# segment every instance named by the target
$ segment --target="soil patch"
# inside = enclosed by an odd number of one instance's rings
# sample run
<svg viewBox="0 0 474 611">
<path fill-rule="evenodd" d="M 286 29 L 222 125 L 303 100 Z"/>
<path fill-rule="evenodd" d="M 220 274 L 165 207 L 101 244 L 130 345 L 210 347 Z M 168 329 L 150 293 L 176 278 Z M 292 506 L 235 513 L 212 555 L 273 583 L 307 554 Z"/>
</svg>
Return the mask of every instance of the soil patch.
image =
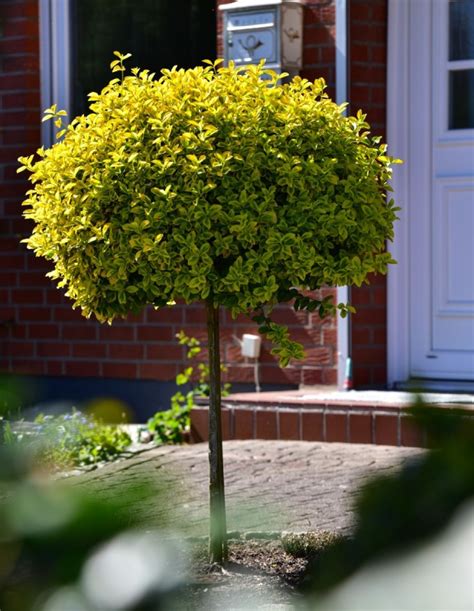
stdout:
<svg viewBox="0 0 474 611">
<path fill-rule="evenodd" d="M 303 600 L 298 588 L 304 576 L 309 557 L 297 557 L 286 552 L 280 539 L 267 539 L 229 540 L 229 560 L 224 569 L 208 562 L 206 545 L 202 542 L 193 545 L 193 563 L 190 583 L 185 590 L 185 609 L 218 609 L 222 610 L 243 609 L 293 609 Z"/>
</svg>

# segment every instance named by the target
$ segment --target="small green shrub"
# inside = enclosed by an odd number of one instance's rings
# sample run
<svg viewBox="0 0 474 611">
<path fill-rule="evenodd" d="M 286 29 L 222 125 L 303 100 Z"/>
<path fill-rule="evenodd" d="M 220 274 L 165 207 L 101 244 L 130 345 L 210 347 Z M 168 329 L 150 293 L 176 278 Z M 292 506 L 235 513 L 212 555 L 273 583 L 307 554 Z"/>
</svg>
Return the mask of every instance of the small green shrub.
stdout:
<svg viewBox="0 0 474 611">
<path fill-rule="evenodd" d="M 156 443 L 182 443 L 185 439 L 190 430 L 190 413 L 195 403 L 196 397 L 209 397 L 209 365 L 205 363 L 198 363 L 197 366 L 190 365 L 182 372 L 176 376 L 176 385 L 181 386 L 191 384 L 190 390 L 184 395 L 180 390 L 171 397 L 171 409 L 158 412 L 148 420 L 148 430 L 153 433 Z M 192 361 L 201 353 L 202 349 L 198 339 L 186 336 L 185 332 L 181 331 L 176 335 L 180 345 L 188 346 L 187 359 Z M 222 388 L 222 396 L 228 395 L 230 389 L 230 384 L 226 383 Z M 197 373 L 197 380 L 193 380 Z M 226 369 L 221 366 L 222 371 Z"/>
<path fill-rule="evenodd" d="M 328 547 L 342 540 L 342 535 L 329 531 L 314 531 L 316 532 L 296 533 L 287 533 L 282 535 L 281 540 L 283 549 L 289 554 L 296 557 L 308 558 L 316 556 L 324 551 Z"/>
<path fill-rule="evenodd" d="M 3 426 L 3 443 L 10 445 L 19 443 L 28 445 L 38 456 L 42 460 L 54 468 L 61 469 L 69 467 L 85 466 L 112 460 L 124 452 L 131 443 L 131 437 L 119 427 L 111 425 L 106 425 L 97 419 L 83 414 L 77 411 L 57 416 L 40 414 L 32 423 L 20 423 L 16 426 L 12 426 L 7 420 Z"/>
</svg>

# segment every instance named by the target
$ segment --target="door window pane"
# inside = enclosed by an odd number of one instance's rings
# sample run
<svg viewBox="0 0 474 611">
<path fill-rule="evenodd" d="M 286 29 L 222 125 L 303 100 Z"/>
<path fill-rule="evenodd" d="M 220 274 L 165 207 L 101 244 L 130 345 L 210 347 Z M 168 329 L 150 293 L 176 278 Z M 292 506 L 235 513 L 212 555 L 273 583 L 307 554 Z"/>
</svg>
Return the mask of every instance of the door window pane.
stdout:
<svg viewBox="0 0 474 611">
<path fill-rule="evenodd" d="M 474 59 L 474 0 L 451 0 L 449 7 L 449 61 Z"/>
<path fill-rule="evenodd" d="M 216 54 L 216 27 L 215 0 L 72 0 L 73 75 L 72 91 L 73 115 L 87 113 L 87 94 L 91 91 L 100 91 L 112 77 L 109 65 L 114 58 L 113 51 L 129 52 L 133 55 L 125 64 L 130 68 L 136 66 L 149 69 L 158 74 L 162 68 L 170 68 L 175 65 L 186 69 L 198 65 L 202 59 L 214 59 Z"/>
<path fill-rule="evenodd" d="M 468 70 L 453 70 L 449 72 L 449 129 L 469 129 L 474 128 L 474 69 Z"/>
</svg>

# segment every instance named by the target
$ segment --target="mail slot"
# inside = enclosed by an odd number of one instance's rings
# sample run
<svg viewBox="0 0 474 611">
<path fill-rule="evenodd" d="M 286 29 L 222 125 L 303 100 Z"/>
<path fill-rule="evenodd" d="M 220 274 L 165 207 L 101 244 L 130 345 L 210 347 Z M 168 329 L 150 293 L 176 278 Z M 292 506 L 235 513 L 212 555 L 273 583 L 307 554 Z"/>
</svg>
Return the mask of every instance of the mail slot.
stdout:
<svg viewBox="0 0 474 611">
<path fill-rule="evenodd" d="M 298 73 L 302 65 L 302 54 L 303 10 L 300 0 L 275 0 L 271 1 L 259 0 L 238 0 L 232 3 L 222 5 L 218 8 L 224 12 L 224 58 L 226 62 L 232 61 L 237 65 L 245 65 L 257 63 L 264 59 L 268 67 L 272 68 L 278 71 L 288 71 L 292 77 Z"/>
</svg>

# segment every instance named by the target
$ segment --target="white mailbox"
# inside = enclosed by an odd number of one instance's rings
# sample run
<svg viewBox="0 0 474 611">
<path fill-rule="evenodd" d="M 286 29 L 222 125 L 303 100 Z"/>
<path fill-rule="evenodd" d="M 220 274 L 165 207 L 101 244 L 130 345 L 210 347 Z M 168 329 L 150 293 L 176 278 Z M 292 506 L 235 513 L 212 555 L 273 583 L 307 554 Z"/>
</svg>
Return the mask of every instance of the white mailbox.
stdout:
<svg viewBox="0 0 474 611">
<path fill-rule="evenodd" d="M 226 62 L 233 61 L 237 65 L 242 65 L 258 63 L 264 58 L 268 67 L 278 71 L 286 71 L 292 76 L 297 75 L 302 66 L 303 11 L 301 0 L 238 0 L 232 3 L 220 5 L 219 9 L 224 12 L 224 58 Z"/>
</svg>

